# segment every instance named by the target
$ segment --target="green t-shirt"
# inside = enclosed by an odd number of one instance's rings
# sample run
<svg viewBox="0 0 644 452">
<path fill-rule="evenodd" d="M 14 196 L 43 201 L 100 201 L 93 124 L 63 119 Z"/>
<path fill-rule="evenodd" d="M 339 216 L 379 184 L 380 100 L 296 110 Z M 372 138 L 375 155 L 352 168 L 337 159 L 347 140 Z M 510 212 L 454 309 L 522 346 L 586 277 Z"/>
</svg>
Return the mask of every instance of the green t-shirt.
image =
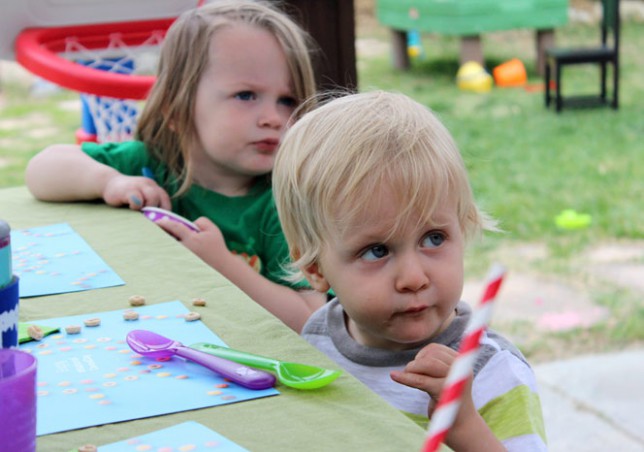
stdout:
<svg viewBox="0 0 644 452">
<path fill-rule="evenodd" d="M 248 194 L 243 196 L 229 197 L 193 184 L 185 194 L 178 198 L 172 198 L 172 210 L 177 213 L 193 221 L 202 215 L 209 218 L 220 228 L 229 250 L 241 256 L 262 275 L 274 282 L 285 285 L 291 285 L 282 279 L 284 273 L 283 266 L 289 259 L 288 248 L 279 221 L 272 194 L 271 182 L 266 178 L 260 178 Z M 169 176 L 167 166 L 151 156 L 144 143 L 136 140 L 122 143 L 83 143 L 82 150 L 96 160 L 116 169 L 123 174 L 141 176 L 144 166 L 151 170 L 157 183 L 165 189 L 171 197 L 176 193 L 178 186 L 175 179 Z"/>
</svg>

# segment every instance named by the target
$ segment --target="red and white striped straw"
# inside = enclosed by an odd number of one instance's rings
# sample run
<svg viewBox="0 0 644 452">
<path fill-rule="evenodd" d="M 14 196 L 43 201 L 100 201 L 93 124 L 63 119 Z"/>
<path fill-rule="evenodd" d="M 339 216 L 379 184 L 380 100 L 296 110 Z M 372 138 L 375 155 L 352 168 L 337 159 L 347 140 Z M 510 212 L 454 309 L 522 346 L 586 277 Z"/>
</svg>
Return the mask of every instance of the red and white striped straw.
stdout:
<svg viewBox="0 0 644 452">
<path fill-rule="evenodd" d="M 479 304 L 473 312 L 464 334 L 457 357 L 450 369 L 435 410 L 432 416 L 426 440 L 423 447 L 422 452 L 435 452 L 443 441 L 454 421 L 460 407 L 462 394 L 475 362 L 479 347 L 480 339 L 488 324 L 492 313 L 493 302 L 500 287 L 505 273 L 505 268 L 500 265 L 496 264 L 491 269 L 488 275 L 485 290 Z"/>
</svg>

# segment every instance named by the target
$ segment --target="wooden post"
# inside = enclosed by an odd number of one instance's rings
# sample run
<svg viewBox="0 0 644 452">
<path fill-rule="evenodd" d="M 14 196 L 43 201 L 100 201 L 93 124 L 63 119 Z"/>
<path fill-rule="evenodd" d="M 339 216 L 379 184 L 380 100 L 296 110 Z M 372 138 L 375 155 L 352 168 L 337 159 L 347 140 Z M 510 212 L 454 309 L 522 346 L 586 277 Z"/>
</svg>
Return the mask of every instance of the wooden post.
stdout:
<svg viewBox="0 0 644 452">
<path fill-rule="evenodd" d="M 555 43 L 555 38 L 554 29 L 539 29 L 535 31 L 536 45 L 536 67 L 537 73 L 542 77 L 545 73 L 545 50 L 550 47 L 553 47 Z"/>
<path fill-rule="evenodd" d="M 357 76 L 355 42 L 354 4 L 353 0 L 287 0 L 280 2 L 286 11 L 292 14 L 310 34 L 319 46 L 320 51 L 313 55 L 314 65 L 318 87 L 321 89 L 342 87 L 351 90 L 357 89 Z"/>
<path fill-rule="evenodd" d="M 460 66 L 469 61 L 473 61 L 480 64 L 482 67 L 484 64 L 483 51 L 482 46 L 481 39 L 479 35 L 473 35 L 469 36 L 464 36 L 461 38 L 460 49 Z"/>
<path fill-rule="evenodd" d="M 397 30 L 391 29 L 392 64 L 395 69 L 406 71 L 410 68 L 410 60 L 407 49 L 407 32 L 402 30 Z"/>
</svg>

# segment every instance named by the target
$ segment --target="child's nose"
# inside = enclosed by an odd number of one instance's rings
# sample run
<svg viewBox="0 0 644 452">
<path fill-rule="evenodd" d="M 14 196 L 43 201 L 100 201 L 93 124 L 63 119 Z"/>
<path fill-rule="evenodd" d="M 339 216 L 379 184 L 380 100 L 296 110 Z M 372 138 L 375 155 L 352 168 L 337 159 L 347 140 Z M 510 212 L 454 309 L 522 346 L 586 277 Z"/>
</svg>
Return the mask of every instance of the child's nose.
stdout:
<svg viewBox="0 0 644 452">
<path fill-rule="evenodd" d="M 280 128 L 284 126 L 285 120 L 279 110 L 278 105 L 268 104 L 262 107 L 259 122 L 260 126 L 263 127 Z"/>
<path fill-rule="evenodd" d="M 407 254 L 399 256 L 395 285 L 398 292 L 416 292 L 427 288 L 429 284 L 429 278 L 426 269 L 423 265 L 421 256 L 420 256 L 415 253 L 407 253 Z"/>
</svg>

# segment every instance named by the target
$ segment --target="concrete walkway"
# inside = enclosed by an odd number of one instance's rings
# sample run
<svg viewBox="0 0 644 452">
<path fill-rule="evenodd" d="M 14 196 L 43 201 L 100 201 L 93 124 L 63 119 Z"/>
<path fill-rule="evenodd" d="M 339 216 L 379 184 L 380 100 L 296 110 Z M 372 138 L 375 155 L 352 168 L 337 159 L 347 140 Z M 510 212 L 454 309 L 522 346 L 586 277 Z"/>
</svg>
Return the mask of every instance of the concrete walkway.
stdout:
<svg viewBox="0 0 644 452">
<path fill-rule="evenodd" d="M 541 364 L 534 366 L 540 388 L 549 447 L 550 452 L 604 452 L 608 451 L 631 452 L 644 452 L 644 349 L 608 354 L 580 356 L 572 359 Z"/>
</svg>

